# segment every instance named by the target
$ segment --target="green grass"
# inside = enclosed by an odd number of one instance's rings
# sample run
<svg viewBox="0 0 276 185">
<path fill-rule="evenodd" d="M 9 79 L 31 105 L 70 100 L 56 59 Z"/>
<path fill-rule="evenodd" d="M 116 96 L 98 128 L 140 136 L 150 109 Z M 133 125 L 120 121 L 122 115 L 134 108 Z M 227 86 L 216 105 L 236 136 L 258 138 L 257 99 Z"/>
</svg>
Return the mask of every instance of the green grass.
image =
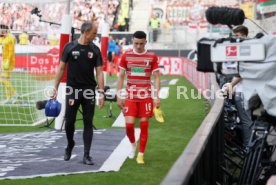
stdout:
<svg viewBox="0 0 276 185">
<path fill-rule="evenodd" d="M 17 73 L 12 73 L 10 81 L 15 90 L 17 98 L 13 98 L 14 103 L 8 104 L 0 105 L 0 123 L 3 124 L 31 124 L 42 119 L 43 113 L 42 111 L 38 112 L 35 108 L 35 102 L 39 100 L 45 100 L 44 92 L 44 88 L 48 86 L 53 84 L 53 76 L 39 75 L 35 75 L 24 72 L 15 72 Z M 0 82 L 0 102 L 6 101 L 6 98 L 3 84 Z M 12 120 L 8 119 L 12 116 Z"/>
<path fill-rule="evenodd" d="M 150 122 L 149 137 L 147 148 L 145 155 L 145 160 L 146 164 L 142 166 L 136 164 L 135 160 L 126 160 L 119 172 L 97 173 L 90 173 L 78 175 L 60 176 L 45 178 L 39 178 L 19 180 L 6 180 L 0 181 L 1 185 L 64 185 L 71 184 L 86 185 L 90 184 L 103 185 L 155 185 L 160 183 L 163 179 L 173 164 L 182 152 L 205 116 L 205 104 L 203 99 L 176 99 L 176 86 L 170 86 L 170 94 L 169 98 L 161 101 L 161 105 L 165 115 L 166 122 L 162 124 L 158 123 L 152 118 Z M 94 119 L 95 126 L 99 128 L 109 128 L 114 120 L 101 117 L 106 114 L 107 106 L 102 110 L 97 109 Z M 33 131 L 39 129 L 35 127 L 26 128 L 10 127 L 0 127 L 1 132 Z M 184 85 L 189 89 L 193 88 L 184 78 L 180 77 L 177 85 Z M 115 115 L 118 115 L 119 111 L 116 104 L 114 104 L 113 108 Z M 77 127 L 82 127 L 81 121 L 78 120 Z M 168 79 L 176 77 L 161 77 Z"/>
<path fill-rule="evenodd" d="M 23 97 L 18 98 L 18 101 L 10 106 L 10 104 L 0 106 L 0 123 L 3 124 L 31 124 L 35 122 L 40 120 L 45 117 L 43 111 L 36 111 L 34 102 L 46 99 L 44 95 L 44 88 L 53 85 L 53 80 L 54 76 L 44 75 L 38 75 L 30 74 L 23 72 L 18 72 L 16 73 L 12 73 L 10 81 L 15 89 L 16 90 L 16 94 Z M 4 90 L 4 86 L 0 82 L 0 103 L 6 99 Z M 116 80 L 118 76 L 114 75 L 111 76 L 107 75 L 107 80 Z M 100 118 L 105 114 L 104 109 L 101 114 Z M 34 92 L 33 95 L 29 93 Z M 12 117 L 12 120 L 8 119 Z M 31 130 L 33 128 L 28 128 Z M 20 104 L 25 103 L 27 104 Z M 22 129 L 25 130 L 25 128 Z M 118 109 L 117 112 L 118 114 Z"/>
</svg>

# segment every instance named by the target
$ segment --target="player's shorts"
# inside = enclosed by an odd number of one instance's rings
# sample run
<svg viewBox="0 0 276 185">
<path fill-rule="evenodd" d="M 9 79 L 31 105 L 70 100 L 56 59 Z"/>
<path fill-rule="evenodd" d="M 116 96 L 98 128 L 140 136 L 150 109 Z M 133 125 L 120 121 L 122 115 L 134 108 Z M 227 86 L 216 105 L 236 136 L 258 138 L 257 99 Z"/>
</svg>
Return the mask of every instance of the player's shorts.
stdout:
<svg viewBox="0 0 276 185">
<path fill-rule="evenodd" d="M 150 99 L 146 99 L 140 102 L 131 101 L 127 99 L 126 100 L 124 105 L 123 112 L 124 116 L 132 116 L 136 118 L 148 117 L 152 117 L 153 115 L 153 101 L 150 97 Z"/>
</svg>

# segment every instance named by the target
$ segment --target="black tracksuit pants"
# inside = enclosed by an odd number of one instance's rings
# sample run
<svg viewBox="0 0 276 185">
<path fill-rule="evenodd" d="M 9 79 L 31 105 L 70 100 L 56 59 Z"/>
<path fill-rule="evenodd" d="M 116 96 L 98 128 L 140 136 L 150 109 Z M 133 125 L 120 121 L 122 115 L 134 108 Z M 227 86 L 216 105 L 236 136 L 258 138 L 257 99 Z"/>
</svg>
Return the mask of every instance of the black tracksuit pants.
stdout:
<svg viewBox="0 0 276 185">
<path fill-rule="evenodd" d="M 65 127 L 68 144 L 67 148 L 68 147 L 72 147 L 74 145 L 74 141 L 75 123 L 78 110 L 81 104 L 82 107 L 83 119 L 84 128 L 83 131 L 84 155 L 89 155 L 90 150 L 92 142 L 93 134 L 93 119 L 95 107 L 95 90 L 90 88 L 91 89 L 85 88 L 67 88 L 66 93 L 67 91 L 66 98 L 66 102 L 65 123 Z M 90 93 L 90 95 L 86 94 Z"/>
</svg>

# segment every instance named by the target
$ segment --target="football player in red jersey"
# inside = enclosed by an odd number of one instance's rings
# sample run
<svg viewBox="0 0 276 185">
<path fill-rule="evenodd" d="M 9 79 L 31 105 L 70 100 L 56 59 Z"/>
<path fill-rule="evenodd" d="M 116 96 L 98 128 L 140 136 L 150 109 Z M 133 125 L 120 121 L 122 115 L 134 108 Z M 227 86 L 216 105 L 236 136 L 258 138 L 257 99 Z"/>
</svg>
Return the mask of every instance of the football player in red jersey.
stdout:
<svg viewBox="0 0 276 185">
<path fill-rule="evenodd" d="M 122 89 L 125 75 L 126 73 L 127 80 L 127 84 L 126 89 L 127 95 L 124 103 L 119 93 L 117 101 L 119 107 L 123 110 L 124 115 L 126 124 L 126 134 L 128 137 L 132 146 L 129 158 L 134 158 L 135 154 L 136 147 L 136 143 L 134 131 L 134 127 L 135 119 L 138 118 L 140 119 L 140 141 L 139 152 L 136 160 L 138 164 L 144 164 L 144 154 L 148 138 L 148 134 L 149 118 L 153 116 L 153 107 L 160 107 L 160 100 L 158 96 L 158 93 L 160 89 L 160 83 L 159 72 L 158 59 L 155 53 L 146 50 L 145 46 L 147 42 L 146 37 L 146 33 L 142 31 L 136 31 L 133 35 L 133 50 L 126 51 L 122 56 L 119 66 L 120 70 L 118 80 L 117 90 L 120 93 Z M 151 79 L 152 75 L 154 79 L 154 88 L 152 88 Z"/>
</svg>

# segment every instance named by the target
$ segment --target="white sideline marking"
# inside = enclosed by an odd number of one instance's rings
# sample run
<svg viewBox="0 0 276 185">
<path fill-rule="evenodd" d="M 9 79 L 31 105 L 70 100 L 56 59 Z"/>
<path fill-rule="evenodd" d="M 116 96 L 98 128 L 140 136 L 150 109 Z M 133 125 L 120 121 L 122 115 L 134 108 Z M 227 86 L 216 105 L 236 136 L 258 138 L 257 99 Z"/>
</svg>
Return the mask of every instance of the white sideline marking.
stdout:
<svg viewBox="0 0 276 185">
<path fill-rule="evenodd" d="M 178 81 L 180 79 L 173 79 L 169 81 L 169 85 L 175 85 Z"/>
<path fill-rule="evenodd" d="M 105 162 L 103 164 L 99 170 L 101 172 L 115 171 L 119 171 L 121 166 L 128 157 L 129 154 L 131 150 L 131 146 L 129 140 L 126 136 L 115 149 Z M 135 129 L 135 138 L 137 138 L 136 141 L 140 140 L 139 139 L 140 131 L 140 129 Z"/>
<path fill-rule="evenodd" d="M 125 127 L 125 120 L 122 112 L 121 112 L 113 124 L 112 127 Z"/>
<path fill-rule="evenodd" d="M 169 94 L 169 87 L 162 87 L 159 92 L 159 97 L 160 99 L 164 99 L 168 98 Z"/>
</svg>

